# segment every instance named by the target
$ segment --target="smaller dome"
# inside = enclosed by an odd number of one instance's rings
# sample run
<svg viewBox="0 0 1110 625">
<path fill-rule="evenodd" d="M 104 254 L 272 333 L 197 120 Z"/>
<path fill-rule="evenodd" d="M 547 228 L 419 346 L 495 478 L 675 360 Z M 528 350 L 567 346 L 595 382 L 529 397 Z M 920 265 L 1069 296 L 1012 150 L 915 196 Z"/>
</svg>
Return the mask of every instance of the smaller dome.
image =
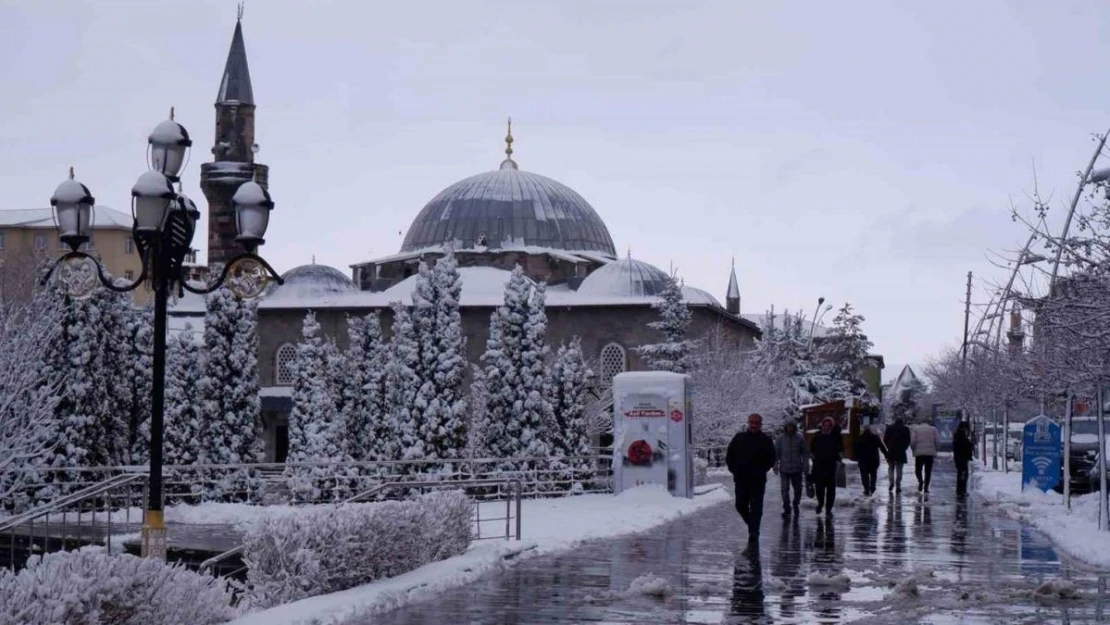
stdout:
<svg viewBox="0 0 1110 625">
<path fill-rule="evenodd" d="M 688 304 L 705 304 L 714 306 L 718 308 L 724 308 L 721 304 L 718 299 L 708 292 L 699 288 L 685 285 L 681 287 L 683 298 Z"/>
<path fill-rule="evenodd" d="M 313 263 L 296 267 L 284 273 L 282 277 L 285 283 L 281 285 L 273 284 L 270 289 L 269 295 L 283 297 L 304 297 L 325 295 L 357 291 L 356 287 L 351 279 L 339 270 L 333 267 Z"/>
<path fill-rule="evenodd" d="M 631 297 L 654 296 L 661 294 L 666 287 L 669 276 L 659 268 L 645 262 L 628 257 L 603 265 L 585 278 L 577 290 L 579 294 L 602 297 Z"/>
</svg>

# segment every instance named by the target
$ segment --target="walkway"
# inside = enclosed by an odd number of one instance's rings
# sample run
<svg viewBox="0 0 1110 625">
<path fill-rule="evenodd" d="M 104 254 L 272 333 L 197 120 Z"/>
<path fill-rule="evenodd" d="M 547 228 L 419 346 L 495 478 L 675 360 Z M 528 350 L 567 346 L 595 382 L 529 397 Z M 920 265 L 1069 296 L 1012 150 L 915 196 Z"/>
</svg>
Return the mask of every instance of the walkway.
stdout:
<svg viewBox="0 0 1110 625">
<path fill-rule="evenodd" d="M 746 534 L 731 505 L 723 504 L 658 529 L 655 533 L 589 544 L 567 554 L 531 559 L 431 601 L 372 618 L 374 625 L 573 623 L 887 623 L 976 624 L 1091 623 L 1103 621 L 1106 579 L 1061 558 L 1041 534 L 999 516 L 977 502 L 956 503 L 950 459 L 939 459 L 930 499 L 919 499 L 915 486 L 890 502 L 883 480 L 875 503 L 839 508 L 831 524 L 804 507 L 800 520 L 781 521 L 777 479 L 769 481 L 762 543 L 756 558 L 744 550 Z M 1042 580 L 1069 577 L 1084 595 L 1081 599 L 1044 605 L 1032 599 L 1031 592 Z M 661 598 L 626 592 L 633 580 L 652 572 L 668 582 L 670 592 Z M 813 572 L 827 576 L 848 575 L 850 587 L 815 587 L 807 581 Z M 916 567 L 919 596 L 893 594 L 891 585 L 913 575 Z"/>
</svg>

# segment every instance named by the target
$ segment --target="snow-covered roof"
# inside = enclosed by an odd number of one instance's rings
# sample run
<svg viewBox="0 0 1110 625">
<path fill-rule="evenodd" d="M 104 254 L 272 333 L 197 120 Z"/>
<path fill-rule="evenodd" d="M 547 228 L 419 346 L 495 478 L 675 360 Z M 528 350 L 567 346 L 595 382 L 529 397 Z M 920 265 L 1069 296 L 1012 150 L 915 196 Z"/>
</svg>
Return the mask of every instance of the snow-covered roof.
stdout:
<svg viewBox="0 0 1110 625">
<path fill-rule="evenodd" d="M 889 392 L 884 392 L 884 396 L 891 398 L 896 398 L 900 396 L 901 391 L 909 388 L 912 383 L 920 381 L 918 377 L 907 363 L 902 369 L 893 382 L 889 384 Z"/>
<path fill-rule="evenodd" d="M 715 306 L 719 308 L 723 308 L 718 300 L 708 292 L 700 288 L 684 285 L 681 288 L 684 301 L 688 304 L 702 304 Z"/>
<path fill-rule="evenodd" d="M 313 263 L 296 267 L 286 272 L 281 276 L 285 284 L 279 285 L 273 282 L 268 290 L 267 298 L 298 300 L 356 291 L 356 287 L 349 277 L 336 268 L 325 265 Z"/>
<path fill-rule="evenodd" d="M 412 291 L 415 287 L 416 276 L 412 276 L 382 292 L 347 290 L 324 291 L 311 288 L 297 288 L 275 287 L 259 300 L 259 309 L 314 309 L 337 308 L 341 309 L 384 308 L 395 302 L 410 304 Z M 458 271 L 462 280 L 462 293 L 459 303 L 465 307 L 495 307 L 503 304 L 505 287 L 512 272 L 490 267 L 460 267 Z M 651 306 L 661 301 L 658 296 L 594 295 L 571 290 L 564 284 L 548 287 L 546 294 L 547 307 L 634 306 Z M 205 307 L 203 297 L 187 294 L 174 306 L 173 313 L 181 315 L 203 314 Z M 691 306 L 708 306 L 721 310 L 720 304 L 707 292 L 691 287 L 684 287 L 684 297 Z"/>
<path fill-rule="evenodd" d="M 52 208 L 36 208 L 34 209 L 22 209 L 0 210 L 0 227 L 39 228 L 56 228 Z M 93 212 L 93 229 L 118 229 L 131 230 L 133 223 L 132 215 L 104 206 L 95 206 Z"/>
<path fill-rule="evenodd" d="M 627 297 L 660 295 L 666 287 L 670 277 L 660 269 L 648 263 L 630 257 L 626 257 L 599 268 L 586 277 L 578 288 L 577 292 L 584 295 L 600 297 L 622 296 Z"/>
</svg>

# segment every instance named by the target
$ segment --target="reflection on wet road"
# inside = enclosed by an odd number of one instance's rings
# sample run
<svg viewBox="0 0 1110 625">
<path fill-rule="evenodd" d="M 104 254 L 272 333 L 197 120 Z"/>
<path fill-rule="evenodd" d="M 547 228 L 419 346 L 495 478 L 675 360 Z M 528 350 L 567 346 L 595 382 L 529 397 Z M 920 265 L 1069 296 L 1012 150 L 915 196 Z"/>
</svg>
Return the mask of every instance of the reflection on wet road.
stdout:
<svg viewBox="0 0 1110 625">
<path fill-rule="evenodd" d="M 746 550 L 746 533 L 731 504 L 721 504 L 643 535 L 590 543 L 566 554 L 532 559 L 426 602 L 372 618 L 374 624 L 551 623 L 917 623 L 1103 623 L 1106 579 L 1061 558 L 1041 534 L 998 515 L 976 501 L 956 502 L 950 459 L 938 459 L 931 497 L 923 501 L 912 488 L 891 502 L 882 483 L 875 502 L 839 507 L 831 523 L 804 507 L 799 519 L 780 520 L 776 480 L 768 486 L 762 542 L 759 551 Z M 1083 596 L 1069 600 L 1034 600 L 1032 592 L 1042 581 L 1069 578 Z M 659 595 L 627 592 L 633 581 L 651 572 L 670 583 Z"/>
</svg>

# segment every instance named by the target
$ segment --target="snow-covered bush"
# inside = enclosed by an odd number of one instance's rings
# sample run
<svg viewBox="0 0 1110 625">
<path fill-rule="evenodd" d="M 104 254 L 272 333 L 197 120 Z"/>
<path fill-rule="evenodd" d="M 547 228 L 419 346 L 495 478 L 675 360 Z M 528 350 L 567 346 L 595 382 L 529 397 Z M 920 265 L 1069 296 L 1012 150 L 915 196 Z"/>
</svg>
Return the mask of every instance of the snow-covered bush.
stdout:
<svg viewBox="0 0 1110 625">
<path fill-rule="evenodd" d="M 244 538 L 243 560 L 248 567 L 248 591 L 246 599 L 252 608 L 265 608 L 312 596 L 335 592 L 406 572 L 431 562 L 463 553 L 470 544 L 473 504 L 460 490 L 426 494 L 414 500 L 305 509 L 296 513 L 264 517 L 249 528 Z"/>
<path fill-rule="evenodd" d="M 25 569 L 16 574 L 0 570 L 0 623 L 44 623 L 71 625 L 202 625 L 223 623 L 237 616 L 237 610 L 232 607 L 232 595 L 224 581 L 191 571 L 180 565 L 168 565 L 158 560 L 85 551 L 81 552 L 60 552 L 32 558 Z"/>
</svg>

